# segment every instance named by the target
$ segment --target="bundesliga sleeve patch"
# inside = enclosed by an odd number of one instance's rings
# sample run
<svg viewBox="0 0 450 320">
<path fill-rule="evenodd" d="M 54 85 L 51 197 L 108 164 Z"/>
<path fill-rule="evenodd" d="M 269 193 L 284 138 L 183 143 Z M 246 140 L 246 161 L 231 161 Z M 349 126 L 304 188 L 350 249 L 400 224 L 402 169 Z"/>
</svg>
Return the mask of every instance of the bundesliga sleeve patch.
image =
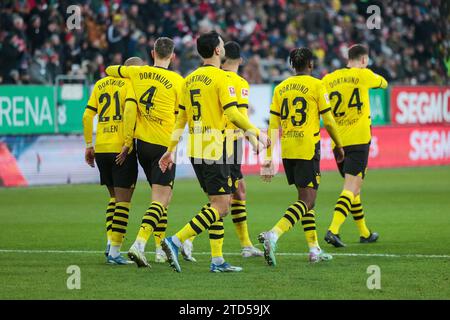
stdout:
<svg viewBox="0 0 450 320">
<path fill-rule="evenodd" d="M 244 87 L 241 91 L 241 95 L 243 98 L 247 98 L 249 94 L 249 90 L 245 88 Z"/>
<path fill-rule="evenodd" d="M 236 95 L 235 88 L 230 86 L 229 88 L 228 86 L 229 93 L 231 97 L 235 97 Z"/>
<path fill-rule="evenodd" d="M 325 101 L 328 103 L 330 103 L 329 98 L 327 93 L 325 94 L 324 95 Z"/>
</svg>

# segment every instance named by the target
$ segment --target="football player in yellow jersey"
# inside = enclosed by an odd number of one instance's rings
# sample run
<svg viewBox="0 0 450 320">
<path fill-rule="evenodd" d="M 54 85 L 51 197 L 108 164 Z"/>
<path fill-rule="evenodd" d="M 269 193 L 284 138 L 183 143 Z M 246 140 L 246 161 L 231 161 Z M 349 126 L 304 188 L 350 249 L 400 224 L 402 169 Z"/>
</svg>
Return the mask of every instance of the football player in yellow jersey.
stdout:
<svg viewBox="0 0 450 320">
<path fill-rule="evenodd" d="M 348 64 L 346 68 L 337 70 L 325 76 L 322 80 L 328 91 L 333 110 L 333 115 L 338 126 L 338 130 L 342 138 L 345 155 L 344 161 L 338 164 L 339 171 L 345 179 L 343 190 L 336 204 L 332 222 L 326 235 L 325 240 L 336 247 L 346 246 L 339 236 L 339 230 L 350 211 L 360 232 L 360 243 L 374 243 L 378 238 L 378 234 L 369 230 L 366 225 L 360 196 L 361 186 L 366 173 L 371 137 L 371 127 L 369 93 L 369 88 L 386 88 L 388 84 L 384 78 L 367 69 L 368 59 L 368 50 L 364 45 L 356 44 L 348 49 Z"/>
<path fill-rule="evenodd" d="M 151 203 L 144 216 L 136 239 L 129 250 L 128 255 L 140 268 L 149 266 L 144 254 L 146 243 L 154 230 L 161 237 L 167 223 L 167 208 L 171 198 L 173 185 L 175 177 L 175 166 L 163 173 L 159 167 L 158 162 L 162 155 L 166 152 L 171 140 L 171 135 L 173 131 L 180 97 L 180 90 L 183 79 L 180 75 L 168 69 L 174 55 L 174 41 L 168 38 L 162 37 L 156 40 L 152 55 L 155 62 L 153 66 L 134 66 L 130 67 L 118 66 L 111 66 L 106 69 L 107 74 L 117 77 L 129 78 L 135 92 L 138 103 L 127 109 L 125 114 L 126 140 L 121 156 L 126 156 L 133 137 L 137 139 L 137 153 L 139 162 L 145 173 L 152 190 Z M 165 260 L 159 245 L 161 238 L 157 244 L 157 259 Z"/>
<path fill-rule="evenodd" d="M 262 145 L 267 146 L 270 142 L 265 134 L 261 133 L 238 111 L 236 93 L 232 82 L 228 74 L 219 68 L 225 52 L 223 40 L 217 32 L 213 31 L 201 35 L 197 40 L 197 50 L 203 60 L 203 65 L 186 77 L 182 89 L 182 97 L 172 142 L 167 151 L 162 157 L 159 163 L 163 173 L 174 165 L 174 151 L 187 122 L 189 129 L 188 153 L 195 172 L 203 191 L 209 195 L 209 206 L 204 206 L 198 214 L 176 234 L 163 240 L 162 247 L 168 258 L 169 264 L 178 272 L 182 272 L 178 259 L 178 251 L 184 241 L 199 234 L 210 227 L 213 223 L 221 219 L 228 214 L 230 208 L 232 183 L 224 149 L 224 133 L 226 122 L 225 116 L 238 127 L 260 138 Z M 224 261 L 223 257 L 215 257 L 216 248 L 212 248 L 212 255 L 211 272 L 231 272 L 242 271 L 241 267 L 234 267 Z"/>
<path fill-rule="evenodd" d="M 96 161 L 100 174 L 101 185 L 106 185 L 110 194 L 110 198 L 106 215 L 106 221 L 108 242 L 105 254 L 108 263 L 121 265 L 131 263 L 120 255 L 120 250 L 127 227 L 131 199 L 138 173 L 136 154 L 135 148 L 130 143 L 129 153 L 124 162 L 120 165 L 116 163 L 117 156 L 121 153 L 124 142 L 124 110 L 136 103 L 134 91 L 129 80 L 107 76 L 95 83 L 94 88 L 85 110 L 83 117 L 84 136 L 86 144 L 85 160 L 93 168 Z M 93 117 L 98 114 L 97 132 L 94 147 L 92 139 L 93 133 Z M 132 61 L 127 61 L 126 64 L 131 65 Z"/>
<path fill-rule="evenodd" d="M 243 142 L 241 130 L 236 127 L 233 123 L 228 121 L 226 124 L 226 131 L 225 135 L 227 155 L 227 163 L 230 167 L 230 174 L 232 181 L 232 191 L 231 212 L 232 220 L 242 248 L 241 255 L 245 258 L 256 256 L 263 256 L 263 252 L 253 246 L 249 236 L 247 221 L 245 184 L 241 168 Z M 237 106 L 242 115 L 248 118 L 247 112 L 249 105 L 249 85 L 247 81 L 238 75 L 238 70 L 242 61 L 239 44 L 233 41 L 229 41 L 224 45 L 225 53 L 225 60 L 222 65 L 222 69 L 227 72 L 235 88 L 237 99 Z M 209 229 L 209 236 L 212 248 L 216 247 L 216 242 L 219 248 L 217 255 L 222 257 L 222 250 L 224 234 L 224 230 L 223 221 L 216 221 Z M 194 239 L 189 239 L 184 242 L 183 249 L 186 243 Z"/>
<path fill-rule="evenodd" d="M 325 128 L 336 145 L 336 151 L 339 156 L 337 161 L 342 161 L 343 157 L 342 143 L 338 133 L 336 124 L 332 115 L 327 92 L 321 81 L 311 76 L 313 65 L 313 55 L 310 49 L 304 47 L 295 49 L 290 52 L 290 64 L 297 74 L 283 81 L 275 88 L 270 113 L 269 128 L 270 136 L 278 137 L 279 129 L 281 125 L 281 155 L 288 183 L 296 186 L 298 193 L 298 199 L 286 210 L 284 215 L 270 231 L 261 233 L 258 238 L 264 247 L 264 253 L 267 263 L 272 266 L 276 265 L 275 251 L 277 242 L 280 236 L 289 230 L 300 220 L 303 226 L 310 253 L 309 254 L 309 262 L 318 262 L 332 259 L 331 255 L 324 253 L 319 246 L 316 229 L 314 208 L 317 191 L 320 181 L 320 114 L 323 120 Z M 272 161 L 271 147 L 267 153 L 268 160 L 263 164 L 262 176 L 263 180 L 270 181 L 274 173 Z"/>
</svg>

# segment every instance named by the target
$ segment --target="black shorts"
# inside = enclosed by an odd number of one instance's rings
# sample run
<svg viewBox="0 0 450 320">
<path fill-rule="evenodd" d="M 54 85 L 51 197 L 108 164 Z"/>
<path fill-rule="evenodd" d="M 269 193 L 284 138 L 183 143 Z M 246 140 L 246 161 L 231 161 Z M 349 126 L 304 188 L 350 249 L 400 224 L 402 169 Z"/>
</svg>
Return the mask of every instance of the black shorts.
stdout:
<svg viewBox="0 0 450 320">
<path fill-rule="evenodd" d="M 131 188 L 135 186 L 137 179 L 138 175 L 138 171 L 136 153 L 135 148 L 133 148 L 132 152 L 127 156 L 124 163 L 120 166 L 116 164 L 116 157 L 119 153 L 95 153 L 95 160 L 100 173 L 100 179 L 101 185 L 105 185 L 109 187 L 126 188 Z"/>
<path fill-rule="evenodd" d="M 227 164 L 229 164 L 230 168 L 230 174 L 232 181 L 232 193 L 233 193 L 237 190 L 238 186 L 238 181 L 242 179 L 243 175 L 241 169 L 242 158 L 243 148 L 243 138 L 242 140 L 241 138 L 234 141 L 233 151 L 233 155 L 227 158 Z"/>
<path fill-rule="evenodd" d="M 345 154 L 344 161 L 337 164 L 340 174 L 344 177 L 347 173 L 354 176 L 360 176 L 364 179 L 366 173 L 368 161 L 370 147 L 370 143 L 367 144 L 353 145 L 343 147 Z"/>
<path fill-rule="evenodd" d="M 173 187 L 175 176 L 176 165 L 174 163 L 171 169 L 167 169 L 163 174 L 159 166 L 159 161 L 163 154 L 167 151 L 167 147 L 160 145 L 150 143 L 137 139 L 137 154 L 139 162 L 144 171 L 148 181 L 150 185 L 156 184 L 164 186 L 169 186 Z"/>
<path fill-rule="evenodd" d="M 224 195 L 232 193 L 232 180 L 230 174 L 230 166 L 220 160 L 216 162 L 211 162 L 209 161 L 205 163 L 205 161 L 201 159 L 190 158 L 192 165 L 198 180 L 203 191 L 209 195 Z"/>
<path fill-rule="evenodd" d="M 285 172 L 289 185 L 295 184 L 296 186 L 301 188 L 310 187 L 316 190 L 318 189 L 320 182 L 320 143 L 317 143 L 315 149 L 315 154 L 311 160 L 295 159 L 282 159 Z"/>
</svg>

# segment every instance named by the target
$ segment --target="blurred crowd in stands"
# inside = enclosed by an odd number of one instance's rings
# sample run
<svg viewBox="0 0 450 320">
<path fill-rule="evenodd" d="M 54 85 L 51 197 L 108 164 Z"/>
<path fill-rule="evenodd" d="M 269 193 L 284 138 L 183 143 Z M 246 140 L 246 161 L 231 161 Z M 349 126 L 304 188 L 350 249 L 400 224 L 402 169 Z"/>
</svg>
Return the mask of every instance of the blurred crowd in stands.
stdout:
<svg viewBox="0 0 450 320">
<path fill-rule="evenodd" d="M 384 76 L 391 82 L 407 84 L 448 84 L 450 72 L 450 32 L 448 0 L 394 0 L 378 1 L 318 0 L 312 1 L 292 0 L 115 0 L 56 1 L 52 0 L 1 0 L 0 5 L 0 84 L 52 84 L 58 74 L 86 76 L 91 84 L 103 76 L 107 65 L 120 64 L 129 56 L 138 56 L 152 63 L 149 53 L 157 36 L 173 37 L 176 44 L 176 57 L 171 68 L 185 75 L 197 67 L 200 61 L 195 49 L 195 40 L 199 33 L 215 29 L 221 33 L 226 40 L 235 40 L 241 44 L 244 57 L 242 74 L 251 83 L 277 82 L 291 74 L 287 59 L 289 51 L 294 47 L 307 46 L 313 49 L 316 57 L 316 68 L 313 75 L 320 77 L 337 68 L 345 66 L 346 48 L 353 43 L 365 43 L 370 47 L 371 68 Z M 380 29 L 368 29 L 367 21 L 371 14 L 366 12 L 369 4 L 378 4 L 381 10 Z M 70 30 L 66 23 L 72 12 L 67 13 L 67 7 L 75 3 L 81 10 L 80 28 Z"/>
</svg>

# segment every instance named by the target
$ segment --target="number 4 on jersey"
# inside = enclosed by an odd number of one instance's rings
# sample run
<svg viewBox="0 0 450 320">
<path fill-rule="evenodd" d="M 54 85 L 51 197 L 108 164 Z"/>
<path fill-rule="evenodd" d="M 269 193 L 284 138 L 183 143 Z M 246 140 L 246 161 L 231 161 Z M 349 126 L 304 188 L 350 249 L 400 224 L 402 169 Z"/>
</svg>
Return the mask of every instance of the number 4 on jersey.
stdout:
<svg viewBox="0 0 450 320">
<path fill-rule="evenodd" d="M 144 92 L 142 96 L 140 97 L 139 102 L 145 106 L 146 108 L 146 113 L 148 114 L 150 110 L 154 106 L 153 99 L 156 92 L 156 88 L 157 87 L 153 86 L 148 89 L 148 90 Z"/>
</svg>

